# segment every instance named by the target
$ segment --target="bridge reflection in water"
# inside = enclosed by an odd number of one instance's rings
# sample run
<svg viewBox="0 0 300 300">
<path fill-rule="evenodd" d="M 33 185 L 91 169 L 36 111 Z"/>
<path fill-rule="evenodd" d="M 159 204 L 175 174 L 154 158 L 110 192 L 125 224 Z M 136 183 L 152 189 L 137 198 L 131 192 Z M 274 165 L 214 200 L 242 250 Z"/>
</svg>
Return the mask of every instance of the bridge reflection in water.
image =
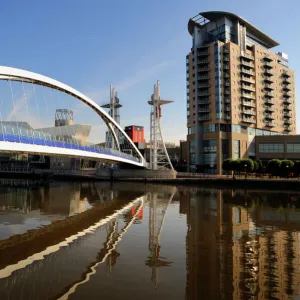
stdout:
<svg viewBox="0 0 300 300">
<path fill-rule="evenodd" d="M 234 190 L 226 190 L 148 185 L 133 183 L 119 183 L 113 186 L 109 183 L 52 183 L 44 187 L 32 182 L 2 182 L 0 199 L 2 228 L 13 222 L 19 225 L 19 234 L 0 241 L 0 299 L 100 299 L 127 299 L 135 295 L 146 299 L 298 299 L 300 284 L 300 192 L 277 192 Z M 31 231 L 25 226 L 27 222 L 40 229 Z M 45 219 L 48 225 L 40 226 Z"/>
</svg>

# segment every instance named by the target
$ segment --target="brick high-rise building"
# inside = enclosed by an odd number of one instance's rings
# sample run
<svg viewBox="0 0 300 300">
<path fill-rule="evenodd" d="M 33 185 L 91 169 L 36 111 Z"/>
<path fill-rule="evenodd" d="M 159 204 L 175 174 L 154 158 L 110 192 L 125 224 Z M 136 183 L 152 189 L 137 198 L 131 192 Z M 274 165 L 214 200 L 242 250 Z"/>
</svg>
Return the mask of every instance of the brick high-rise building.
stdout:
<svg viewBox="0 0 300 300">
<path fill-rule="evenodd" d="M 188 21 L 188 30 L 192 37 L 193 43 L 190 53 L 186 56 L 187 76 L 187 120 L 189 149 L 188 162 L 190 171 L 198 169 L 203 172 L 222 173 L 222 161 L 227 158 L 255 158 L 255 136 L 262 135 L 295 134 L 296 130 L 294 74 L 288 66 L 288 56 L 282 52 L 275 53 L 268 50 L 280 44 L 239 16 L 226 12 L 203 12 Z"/>
</svg>

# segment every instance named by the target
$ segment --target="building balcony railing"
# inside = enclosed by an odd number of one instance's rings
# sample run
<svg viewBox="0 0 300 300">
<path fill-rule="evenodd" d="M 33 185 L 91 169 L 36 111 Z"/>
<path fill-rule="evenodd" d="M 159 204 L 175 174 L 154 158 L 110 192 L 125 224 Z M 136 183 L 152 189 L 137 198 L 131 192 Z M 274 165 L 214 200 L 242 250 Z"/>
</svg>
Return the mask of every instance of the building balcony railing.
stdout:
<svg viewBox="0 0 300 300">
<path fill-rule="evenodd" d="M 287 85 L 286 84 L 282 86 L 282 88 L 284 92 L 287 91 L 291 91 L 291 88 Z"/>
<path fill-rule="evenodd" d="M 209 72 L 209 68 L 205 67 L 204 68 L 202 67 L 198 68 L 197 67 L 197 71 L 198 73 L 205 72 Z"/>
<path fill-rule="evenodd" d="M 270 61 L 269 62 L 273 61 L 273 58 L 269 55 L 266 54 L 264 57 L 265 62 L 266 61 Z"/>
<path fill-rule="evenodd" d="M 255 74 L 253 71 L 246 69 L 242 67 L 241 69 L 241 73 L 243 73 L 254 76 Z"/>
<path fill-rule="evenodd" d="M 263 78 L 266 83 L 274 83 L 274 81 L 271 77 L 267 76 L 264 76 Z"/>
<path fill-rule="evenodd" d="M 275 112 L 275 109 L 271 106 L 267 106 L 269 105 L 265 106 L 265 110 L 267 113 L 272 112 L 270 113 Z"/>
<path fill-rule="evenodd" d="M 209 80 L 210 78 L 210 77 L 206 75 L 204 76 L 197 76 L 197 79 L 198 81 L 203 80 Z"/>
<path fill-rule="evenodd" d="M 230 89 L 225 89 L 224 92 L 225 95 L 229 95 L 230 93 Z"/>
<path fill-rule="evenodd" d="M 251 118 L 243 117 L 242 120 L 243 122 L 248 123 L 255 124 L 256 123 L 256 119 L 255 118 Z"/>
<path fill-rule="evenodd" d="M 252 60 L 253 61 L 254 60 L 254 56 L 253 56 L 246 54 L 241 54 L 241 57 L 244 58 L 249 59 L 247 60 Z"/>
<path fill-rule="evenodd" d="M 265 104 L 272 105 L 276 104 L 275 103 L 275 101 L 269 98 L 265 98 L 264 100 Z"/>
<path fill-rule="evenodd" d="M 273 86 L 269 84 L 265 84 L 264 87 L 266 90 L 274 90 Z"/>
<path fill-rule="evenodd" d="M 287 125 L 284 125 L 283 127 L 285 131 L 290 131 L 288 132 L 292 131 L 292 130 L 291 126 Z"/>
<path fill-rule="evenodd" d="M 200 91 L 202 90 L 198 91 L 197 96 L 202 97 L 206 97 L 210 95 L 210 93 L 207 89 L 207 91 Z"/>
<path fill-rule="evenodd" d="M 249 99 L 256 99 L 255 95 L 252 93 L 243 93 L 242 91 L 242 97 Z"/>
<path fill-rule="evenodd" d="M 268 68 L 264 68 L 264 74 L 266 74 L 270 76 L 273 76 L 274 73 L 269 69 Z"/>
<path fill-rule="evenodd" d="M 274 117 L 273 115 L 269 113 L 265 113 L 264 115 L 266 120 L 271 120 L 269 119 L 274 120 L 275 119 L 275 115 Z"/>
<path fill-rule="evenodd" d="M 266 121 L 265 124 L 266 127 L 275 127 L 276 126 L 274 122 L 272 122 Z"/>
<path fill-rule="evenodd" d="M 247 90 L 255 92 L 256 90 L 256 89 L 248 85 L 246 85 L 242 84 L 241 88 L 245 90 Z"/>
<path fill-rule="evenodd" d="M 288 98 L 283 97 L 282 99 L 284 104 L 292 104 L 292 101 Z"/>
<path fill-rule="evenodd" d="M 229 57 L 224 56 L 223 59 L 223 61 L 228 62 L 230 61 Z"/>
<path fill-rule="evenodd" d="M 283 72 L 282 75 L 283 78 L 289 78 L 292 76 L 287 72 Z"/>
<path fill-rule="evenodd" d="M 210 86 L 210 84 L 208 83 L 199 83 L 198 85 L 197 83 L 197 88 L 200 89 L 205 88 L 209 88 Z"/>
<path fill-rule="evenodd" d="M 200 107 L 199 106 L 198 112 L 201 113 L 209 113 L 210 111 L 210 110 L 209 106 L 203 107 L 204 106 Z"/>
<path fill-rule="evenodd" d="M 199 100 L 198 101 L 198 105 L 206 105 L 210 104 L 210 102 L 209 98 L 204 99 L 202 100 L 203 99 Z"/>
<path fill-rule="evenodd" d="M 291 125 L 292 123 L 292 121 L 288 118 L 284 118 L 283 121 L 284 125 L 285 124 Z"/>
<path fill-rule="evenodd" d="M 264 61 L 264 67 L 269 69 L 273 68 L 273 66 L 270 62 L 266 61 Z"/>
<path fill-rule="evenodd" d="M 285 112 L 284 111 L 283 116 L 288 118 L 292 118 L 292 114 L 290 113 Z"/>
<path fill-rule="evenodd" d="M 225 103 L 230 104 L 231 103 L 230 98 L 226 97 L 225 96 L 224 101 Z"/>
<path fill-rule="evenodd" d="M 229 53 L 229 49 L 225 47 L 223 47 L 223 52 L 228 54 Z"/>
<path fill-rule="evenodd" d="M 225 64 L 224 67 L 225 70 L 229 70 L 230 68 L 229 64 Z"/>
<path fill-rule="evenodd" d="M 224 76 L 224 78 L 230 78 L 230 75 L 227 73 L 225 73 Z"/>
<path fill-rule="evenodd" d="M 196 63 L 201 64 L 208 64 L 209 63 L 209 59 L 201 59 L 203 60 L 198 60 L 198 62 Z"/>
<path fill-rule="evenodd" d="M 285 91 L 283 94 L 283 97 L 290 98 L 291 97 L 291 93 Z"/>
<path fill-rule="evenodd" d="M 254 64 L 246 61 L 242 59 L 241 62 L 241 64 L 250 68 L 254 69 L 255 68 Z"/>
<path fill-rule="evenodd" d="M 198 57 L 207 56 L 209 55 L 209 50 L 208 49 L 204 50 L 206 49 L 198 49 L 197 54 Z"/>
<path fill-rule="evenodd" d="M 232 109 L 228 106 L 227 106 L 223 109 L 227 112 L 230 112 L 231 110 Z"/>
<path fill-rule="evenodd" d="M 241 104 L 246 107 L 251 107 L 255 108 L 256 106 L 256 104 L 255 103 L 251 101 L 247 101 L 242 99 L 242 103 Z"/>
<path fill-rule="evenodd" d="M 224 119 L 227 120 L 231 120 L 231 116 L 229 115 L 224 115 Z"/>
<path fill-rule="evenodd" d="M 283 110 L 287 111 L 291 111 L 292 110 L 290 106 L 288 105 L 284 105 L 283 108 Z"/>
<path fill-rule="evenodd" d="M 251 110 L 247 109 L 243 109 L 242 112 L 242 114 L 248 115 L 252 115 L 255 116 L 256 115 L 256 111 L 249 109 Z"/>
<path fill-rule="evenodd" d="M 204 114 L 206 115 L 202 115 L 198 117 L 198 120 L 201 121 L 206 121 L 211 119 L 210 114 Z"/>
<path fill-rule="evenodd" d="M 252 79 L 248 77 L 242 76 L 241 77 L 241 81 L 243 81 L 249 83 L 255 84 L 255 80 Z"/>
<path fill-rule="evenodd" d="M 265 97 L 269 97 L 274 98 L 275 96 L 275 94 L 270 92 L 265 92 Z"/>
<path fill-rule="evenodd" d="M 287 84 L 291 84 L 291 80 L 289 78 L 285 77 L 283 79 L 283 83 L 289 85 Z"/>
</svg>

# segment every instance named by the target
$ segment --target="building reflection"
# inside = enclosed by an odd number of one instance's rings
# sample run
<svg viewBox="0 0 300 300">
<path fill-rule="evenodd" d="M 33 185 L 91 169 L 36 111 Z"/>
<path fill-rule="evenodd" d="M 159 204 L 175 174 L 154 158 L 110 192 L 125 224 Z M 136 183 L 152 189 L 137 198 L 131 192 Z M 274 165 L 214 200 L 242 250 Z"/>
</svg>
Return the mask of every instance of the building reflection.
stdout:
<svg viewBox="0 0 300 300">
<path fill-rule="evenodd" d="M 179 191 L 180 199 L 180 212 L 186 214 L 187 218 L 186 254 L 187 260 L 186 299 L 286 299 L 292 297 L 299 297 L 300 271 L 300 233 L 300 210 L 296 208 L 294 199 L 300 195 L 280 194 L 265 194 L 260 191 L 228 191 L 203 189 L 195 188 L 188 191 Z"/>
</svg>

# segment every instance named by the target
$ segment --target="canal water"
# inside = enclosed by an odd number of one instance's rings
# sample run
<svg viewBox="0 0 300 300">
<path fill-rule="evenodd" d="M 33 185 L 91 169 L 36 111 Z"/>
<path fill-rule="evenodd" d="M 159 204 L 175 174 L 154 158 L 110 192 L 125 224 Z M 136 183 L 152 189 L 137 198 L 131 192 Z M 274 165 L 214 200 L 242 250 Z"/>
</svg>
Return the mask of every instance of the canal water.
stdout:
<svg viewBox="0 0 300 300">
<path fill-rule="evenodd" d="M 77 299 L 274 299 L 299 299 L 300 281 L 300 193 L 256 190 L 226 190 L 197 187 L 156 185 L 135 183 L 81 182 L 42 183 L 32 181 L 0 179 L 0 300 Z"/>
</svg>

